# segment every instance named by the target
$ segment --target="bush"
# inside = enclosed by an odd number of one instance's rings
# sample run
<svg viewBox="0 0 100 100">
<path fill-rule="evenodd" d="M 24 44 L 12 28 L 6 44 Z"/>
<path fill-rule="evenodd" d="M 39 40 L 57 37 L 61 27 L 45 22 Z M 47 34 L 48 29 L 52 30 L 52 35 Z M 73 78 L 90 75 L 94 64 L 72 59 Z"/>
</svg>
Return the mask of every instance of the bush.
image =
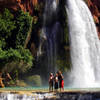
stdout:
<svg viewBox="0 0 100 100">
<path fill-rule="evenodd" d="M 32 65 L 34 59 L 33 58 L 33 57 L 28 49 L 23 49 L 25 48 L 21 47 L 18 49 L 14 49 L 10 48 L 7 52 L 7 50 L 5 51 L 1 49 L 0 50 L 0 61 L 3 63 L 0 63 L 1 67 L 2 70 L 5 71 L 11 72 L 17 70 L 20 72 L 18 73 L 23 73 L 27 71 L 29 70 L 27 69 L 30 69 Z"/>
<path fill-rule="evenodd" d="M 27 81 L 30 85 L 37 86 L 41 86 L 42 85 L 41 78 L 39 75 L 35 75 L 27 77 Z"/>
<path fill-rule="evenodd" d="M 13 13 L 12 15 L 8 9 L 5 9 L 3 14 L 0 14 L 0 39 L 4 38 L 8 39 L 7 38 L 12 35 L 12 31 L 16 28 L 15 23 L 14 19 L 13 21 L 14 18 Z"/>
<path fill-rule="evenodd" d="M 16 86 L 25 87 L 28 85 L 23 81 L 25 80 L 17 80 L 16 82 Z"/>
<path fill-rule="evenodd" d="M 32 18 L 29 14 L 28 12 L 24 12 L 20 10 L 21 11 L 16 12 L 19 14 L 17 14 L 16 23 L 17 29 L 16 30 L 18 31 L 16 37 L 16 45 L 17 47 L 21 45 L 22 46 L 24 46 L 26 38 L 27 38 L 29 32 L 31 27 L 32 27 Z"/>
</svg>

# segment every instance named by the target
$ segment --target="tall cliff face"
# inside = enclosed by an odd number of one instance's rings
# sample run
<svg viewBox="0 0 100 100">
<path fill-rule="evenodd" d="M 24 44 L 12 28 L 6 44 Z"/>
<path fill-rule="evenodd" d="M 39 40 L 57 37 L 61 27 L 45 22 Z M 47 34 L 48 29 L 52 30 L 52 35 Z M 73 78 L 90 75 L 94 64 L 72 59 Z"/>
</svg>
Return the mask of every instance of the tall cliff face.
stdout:
<svg viewBox="0 0 100 100">
<path fill-rule="evenodd" d="M 33 7 L 38 4 L 38 0 L 0 0 L 0 8 L 2 11 L 2 8 L 6 8 L 4 7 L 9 8 L 14 10 L 21 9 L 24 11 L 28 11 L 32 16 L 34 12 L 33 11 Z"/>
<path fill-rule="evenodd" d="M 99 37 L 100 39 L 100 0 L 88 0 L 87 2 L 91 12 L 92 12 L 92 14 L 94 18 L 96 24 Z"/>
<path fill-rule="evenodd" d="M 38 4 L 38 2 L 42 2 L 45 0 L 0 0 L 0 10 L 2 10 L 2 8 L 6 8 L 4 7 L 9 8 L 14 10 L 21 9 L 24 11 L 28 11 L 32 16 L 34 13 L 34 6 Z M 98 34 L 100 38 L 100 0 L 86 0 L 91 11 L 93 15 L 95 22 L 97 26 Z"/>
</svg>

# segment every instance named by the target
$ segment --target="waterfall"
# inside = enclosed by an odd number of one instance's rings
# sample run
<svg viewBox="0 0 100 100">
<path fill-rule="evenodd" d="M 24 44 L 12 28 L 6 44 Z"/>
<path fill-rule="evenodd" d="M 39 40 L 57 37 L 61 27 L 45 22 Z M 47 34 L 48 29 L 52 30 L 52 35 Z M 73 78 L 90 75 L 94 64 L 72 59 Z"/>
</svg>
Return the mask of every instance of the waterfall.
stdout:
<svg viewBox="0 0 100 100">
<path fill-rule="evenodd" d="M 58 0 L 46 0 L 45 9 L 43 19 L 43 25 L 42 32 L 40 38 L 40 44 L 39 48 L 38 55 L 41 55 L 42 53 L 42 49 L 41 49 L 43 45 L 43 42 L 45 42 L 46 46 L 46 51 L 47 55 L 46 53 L 47 57 L 46 56 L 47 63 L 46 61 L 47 65 L 46 64 L 48 72 L 48 73 L 51 72 L 55 72 L 56 65 L 57 51 L 57 44 L 56 40 L 57 36 L 57 33 L 59 30 L 58 31 L 59 23 L 57 20 L 57 9 L 59 2 Z"/>
<path fill-rule="evenodd" d="M 71 53 L 72 69 L 69 76 L 70 82 L 71 82 L 70 85 L 76 87 L 98 87 L 98 84 L 100 80 L 100 74 L 99 76 L 100 70 L 100 42 L 97 33 L 95 25 L 91 14 L 87 6 L 84 2 L 85 1 L 79 0 L 66 0 L 66 10 L 68 15 L 69 31 L 69 35 L 70 45 Z"/>
</svg>

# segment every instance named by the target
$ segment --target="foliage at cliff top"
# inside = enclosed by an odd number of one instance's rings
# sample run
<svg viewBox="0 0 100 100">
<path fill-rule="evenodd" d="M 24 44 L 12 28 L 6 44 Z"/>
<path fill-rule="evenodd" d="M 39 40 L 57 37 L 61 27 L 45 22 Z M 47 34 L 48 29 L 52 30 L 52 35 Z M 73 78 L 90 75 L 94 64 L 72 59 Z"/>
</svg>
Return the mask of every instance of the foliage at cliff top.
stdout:
<svg viewBox="0 0 100 100">
<path fill-rule="evenodd" d="M 17 17 L 13 16 L 13 14 L 7 9 L 6 8 L 2 14 L 0 14 L 0 69 L 2 70 L 6 69 L 8 71 L 12 71 L 18 69 L 19 69 L 20 72 L 25 72 L 26 70 L 27 69 L 31 67 L 32 65 L 33 60 L 33 56 L 31 54 L 29 50 L 24 48 L 24 44 L 28 34 L 29 34 L 30 28 L 32 25 L 32 17 L 28 15 L 30 14 L 20 11 L 16 12 L 16 16 Z"/>
<path fill-rule="evenodd" d="M 16 22 L 17 29 L 15 30 L 17 30 L 17 34 L 16 39 L 17 37 L 16 42 L 16 46 L 20 45 L 24 46 L 25 41 L 29 32 L 32 25 L 32 18 L 29 14 L 29 13 L 26 12 L 26 13 L 22 11 L 18 11 L 17 13 Z"/>
</svg>

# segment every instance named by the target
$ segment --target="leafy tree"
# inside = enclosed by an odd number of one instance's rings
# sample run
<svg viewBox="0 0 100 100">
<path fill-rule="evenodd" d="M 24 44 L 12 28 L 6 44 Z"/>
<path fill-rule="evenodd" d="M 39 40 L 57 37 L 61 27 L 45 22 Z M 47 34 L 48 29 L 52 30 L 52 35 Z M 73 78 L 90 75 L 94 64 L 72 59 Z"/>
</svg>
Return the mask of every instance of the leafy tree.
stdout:
<svg viewBox="0 0 100 100">
<path fill-rule="evenodd" d="M 8 9 L 5 9 L 3 14 L 0 14 L 0 39 L 4 38 L 7 39 L 10 35 L 11 37 L 12 31 L 13 30 L 16 28 L 15 23 L 15 21 L 13 21 L 14 16 L 13 18 L 13 16 Z"/>
<path fill-rule="evenodd" d="M 29 32 L 32 25 L 32 17 L 28 14 L 30 13 L 24 12 L 20 10 L 19 12 L 18 10 L 18 14 L 16 15 L 18 15 L 16 19 L 16 24 L 18 32 L 17 36 L 16 37 L 16 45 L 17 47 L 21 45 L 24 46 L 25 41 Z"/>
<path fill-rule="evenodd" d="M 10 71 L 8 72 L 15 71 L 17 68 L 19 71 L 20 72 L 24 72 L 28 70 L 26 69 L 29 69 L 32 65 L 33 60 L 34 60 L 29 50 L 27 49 L 23 49 L 25 48 L 21 47 L 18 49 L 13 49 L 11 48 L 7 51 L 6 49 L 5 51 L 1 49 L 0 50 L 0 61 L 2 61 L 2 63 L 0 63 L 0 66 L 3 71 Z"/>
<path fill-rule="evenodd" d="M 22 11 L 18 11 L 18 15 L 14 17 L 14 15 L 7 9 L 5 9 L 3 13 L 0 14 L 0 68 L 2 71 L 15 72 L 17 69 L 18 73 L 22 73 L 27 71 L 33 64 L 33 60 L 34 60 L 32 55 L 30 51 L 27 49 L 26 49 L 23 47 L 27 36 L 28 35 L 30 30 L 32 26 L 32 18 L 29 14 Z M 13 45 L 15 46 L 12 46 Z"/>
</svg>

